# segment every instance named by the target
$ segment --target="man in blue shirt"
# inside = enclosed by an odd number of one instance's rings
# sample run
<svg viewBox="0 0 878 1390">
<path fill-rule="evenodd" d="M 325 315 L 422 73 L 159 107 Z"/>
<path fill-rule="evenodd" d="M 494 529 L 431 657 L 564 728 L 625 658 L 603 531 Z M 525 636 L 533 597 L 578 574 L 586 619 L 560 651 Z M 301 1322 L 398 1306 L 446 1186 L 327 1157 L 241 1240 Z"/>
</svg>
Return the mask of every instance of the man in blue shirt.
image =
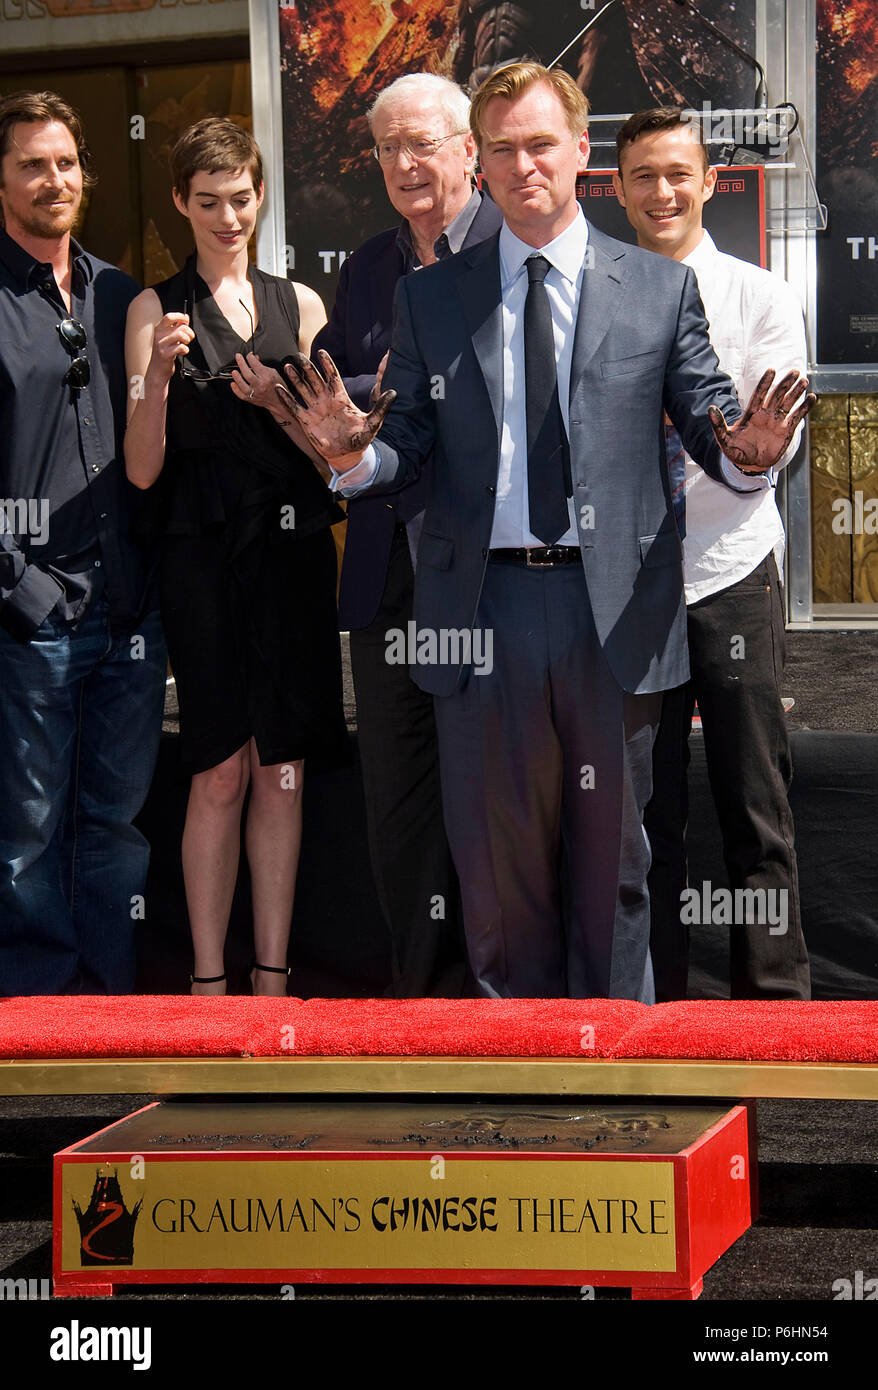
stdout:
<svg viewBox="0 0 878 1390">
<path fill-rule="evenodd" d="M 148 845 L 132 824 L 149 789 L 160 733 L 166 659 L 158 614 L 141 556 L 132 541 L 122 454 L 126 396 L 123 346 L 126 311 L 138 288 L 128 275 L 85 253 L 71 236 L 86 183 L 92 181 L 78 115 L 54 93 L 18 92 L 0 101 L 0 432 L 0 664 L 0 995 L 129 992 L 134 984 L 134 923 L 143 918 Z"/>
</svg>

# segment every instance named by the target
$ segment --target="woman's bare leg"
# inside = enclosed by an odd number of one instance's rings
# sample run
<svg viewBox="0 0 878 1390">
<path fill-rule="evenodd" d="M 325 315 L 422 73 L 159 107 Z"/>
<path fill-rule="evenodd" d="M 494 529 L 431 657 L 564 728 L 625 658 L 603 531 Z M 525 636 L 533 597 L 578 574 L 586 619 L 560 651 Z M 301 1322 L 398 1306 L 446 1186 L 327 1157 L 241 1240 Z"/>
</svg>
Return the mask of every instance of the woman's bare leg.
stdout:
<svg viewBox="0 0 878 1390">
<path fill-rule="evenodd" d="M 265 766 L 259 764 L 255 742 L 250 740 L 251 792 L 245 835 L 252 887 L 255 960 L 265 966 L 286 967 L 302 829 L 302 792 L 304 765 L 302 761 Z M 288 980 L 284 974 L 255 970 L 251 977 L 254 994 L 284 996 Z"/>
<path fill-rule="evenodd" d="M 239 858 L 241 811 L 249 777 L 249 747 L 245 745 L 221 764 L 193 776 L 182 843 L 182 860 L 187 903 L 194 951 L 194 976 L 210 978 L 224 974 L 223 952 L 237 875 Z M 226 994 L 225 980 L 211 985 L 192 984 L 192 994 Z"/>
</svg>

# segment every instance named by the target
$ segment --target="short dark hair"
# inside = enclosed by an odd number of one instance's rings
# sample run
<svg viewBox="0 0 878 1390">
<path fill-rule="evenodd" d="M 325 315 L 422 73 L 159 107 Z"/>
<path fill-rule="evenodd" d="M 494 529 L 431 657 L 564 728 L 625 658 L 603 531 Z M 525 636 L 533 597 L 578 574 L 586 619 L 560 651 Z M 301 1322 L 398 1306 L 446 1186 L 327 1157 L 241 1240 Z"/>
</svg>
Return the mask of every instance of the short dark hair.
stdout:
<svg viewBox="0 0 878 1390">
<path fill-rule="evenodd" d="M 66 126 L 75 144 L 85 187 L 93 185 L 97 179 L 93 171 L 90 153 L 84 139 L 81 120 L 76 110 L 55 92 L 47 91 L 37 92 L 22 90 L 10 94 L 0 100 L 0 162 L 10 150 L 13 128 L 20 123 L 42 123 L 56 121 Z"/>
<path fill-rule="evenodd" d="M 696 113 L 675 106 L 667 106 L 641 110 L 630 116 L 620 128 L 616 137 L 617 156 L 618 168 L 621 175 L 621 158 L 623 150 L 633 143 L 642 135 L 683 127 L 691 131 L 696 142 L 701 150 L 705 171 L 709 168 L 709 155 L 704 141 L 700 122 Z"/>
<path fill-rule="evenodd" d="M 184 131 L 171 151 L 170 164 L 174 190 L 185 203 L 188 199 L 191 183 L 195 174 L 202 171 L 211 174 L 219 172 L 235 173 L 244 168 L 251 176 L 254 188 L 258 192 L 263 182 L 263 167 L 261 153 L 252 135 L 229 119 L 207 116 Z"/>
</svg>

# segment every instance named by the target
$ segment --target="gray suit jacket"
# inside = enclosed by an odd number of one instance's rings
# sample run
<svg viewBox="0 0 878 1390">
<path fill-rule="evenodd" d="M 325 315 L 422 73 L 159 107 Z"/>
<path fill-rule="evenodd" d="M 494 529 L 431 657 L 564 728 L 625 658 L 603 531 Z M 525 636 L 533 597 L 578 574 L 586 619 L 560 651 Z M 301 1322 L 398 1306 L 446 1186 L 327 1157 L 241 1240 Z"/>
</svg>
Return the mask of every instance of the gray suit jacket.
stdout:
<svg viewBox="0 0 878 1390">
<path fill-rule="evenodd" d="M 718 369 L 693 272 L 687 266 L 611 239 L 589 225 L 589 264 L 583 275 L 570 382 L 570 444 L 574 502 L 588 592 L 601 645 L 616 680 L 627 692 L 646 693 L 674 687 L 689 678 L 681 547 L 670 503 L 663 418 L 667 410 L 691 456 L 713 477 L 725 483 L 707 409 L 716 403 L 731 421 L 742 413 L 732 381 Z M 466 629 L 474 623 L 490 543 L 502 416 L 502 315 L 498 236 L 399 282 L 395 298 L 392 349 L 384 384 L 399 394 L 376 442 L 380 465 L 372 487 L 396 487 L 415 476 L 431 449 L 435 454 L 416 576 L 414 614 L 418 629 Z M 436 696 L 453 693 L 466 668 L 438 664 L 412 666 L 412 679 Z"/>
</svg>

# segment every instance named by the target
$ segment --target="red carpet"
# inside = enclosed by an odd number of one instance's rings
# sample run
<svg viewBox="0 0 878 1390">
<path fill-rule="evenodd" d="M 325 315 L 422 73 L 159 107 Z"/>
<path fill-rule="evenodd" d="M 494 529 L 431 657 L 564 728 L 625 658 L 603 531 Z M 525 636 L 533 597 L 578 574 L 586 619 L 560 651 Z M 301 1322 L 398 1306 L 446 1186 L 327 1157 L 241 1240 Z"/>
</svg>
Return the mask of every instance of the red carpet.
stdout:
<svg viewBox="0 0 878 1390">
<path fill-rule="evenodd" d="M 878 1001 L 690 1001 L 655 1006 L 642 1012 L 613 1055 L 620 1057 L 729 1059 L 818 1062 L 878 1062 Z"/>
<path fill-rule="evenodd" d="M 0 1056 L 26 1058 L 161 1056 L 214 1056 L 271 1055 L 283 1052 L 283 1025 L 293 1023 L 303 1004 L 299 999 L 258 999 L 241 996 L 226 998 L 178 996 L 41 996 L 0 1000 Z"/>
<path fill-rule="evenodd" d="M 421 1056 L 733 1059 L 777 1061 L 878 1062 L 878 1001 L 776 1002 L 691 1001 L 652 1007 L 615 1000 L 351 1000 L 165 996 L 95 997 L 37 997 L 0 1000 L 0 1057 L 7 1059 L 170 1056 L 189 1057 L 272 1056 Z"/>
<path fill-rule="evenodd" d="M 231 997 L 154 996 L 106 997 L 21 997 L 0 1001 L 0 1053 L 1 1057 L 162 1056 L 386 1055 L 559 1056 L 608 1057 L 645 1006 L 628 1001 L 596 1000 L 310 1000 Z"/>
<path fill-rule="evenodd" d="M 394 1001 L 390 1000 L 348 1001 L 313 999 L 304 1003 L 296 1025 L 296 1051 L 306 1055 L 477 1056 L 609 1057 L 646 1007 L 630 1001 L 602 1000 L 509 1000 L 503 999 Z"/>
</svg>

